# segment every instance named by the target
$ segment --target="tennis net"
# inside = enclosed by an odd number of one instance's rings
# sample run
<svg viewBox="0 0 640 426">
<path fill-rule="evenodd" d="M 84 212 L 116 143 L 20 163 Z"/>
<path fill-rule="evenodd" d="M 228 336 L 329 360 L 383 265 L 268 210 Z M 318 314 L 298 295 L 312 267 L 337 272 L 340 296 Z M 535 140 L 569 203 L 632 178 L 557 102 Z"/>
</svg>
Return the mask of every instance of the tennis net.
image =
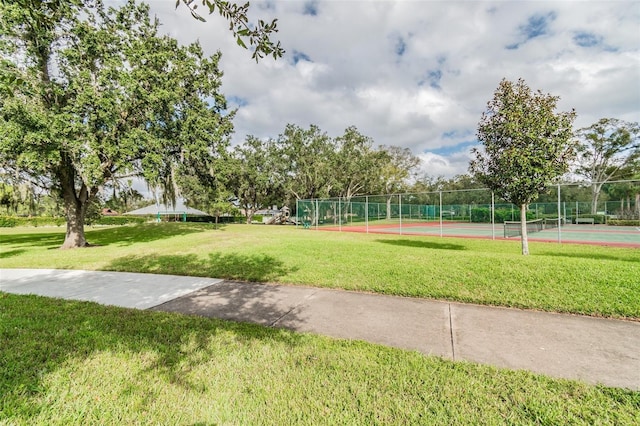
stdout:
<svg viewBox="0 0 640 426">
<path fill-rule="evenodd" d="M 518 221 L 504 221 L 504 237 L 507 238 L 517 236 L 521 236 L 522 231 L 522 223 Z M 536 219 L 538 220 L 527 221 L 526 224 L 527 233 L 541 232 L 544 228 L 544 219 Z"/>
<path fill-rule="evenodd" d="M 546 219 L 539 219 L 526 222 L 527 232 L 528 233 L 540 232 L 546 229 L 551 229 L 558 228 L 558 224 L 563 225 L 565 224 L 564 218 L 548 218 Z M 517 236 L 521 236 L 521 222 L 517 221 L 504 221 L 504 237 L 507 238 Z"/>
</svg>

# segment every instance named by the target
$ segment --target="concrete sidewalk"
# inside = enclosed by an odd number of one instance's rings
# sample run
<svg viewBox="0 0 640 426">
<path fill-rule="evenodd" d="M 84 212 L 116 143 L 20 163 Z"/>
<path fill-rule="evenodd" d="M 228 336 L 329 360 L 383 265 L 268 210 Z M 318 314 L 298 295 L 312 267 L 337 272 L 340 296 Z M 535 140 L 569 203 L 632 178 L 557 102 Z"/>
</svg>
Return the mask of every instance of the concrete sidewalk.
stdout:
<svg viewBox="0 0 640 426">
<path fill-rule="evenodd" d="M 200 278 L 106 272 L 35 270 L 0 270 L 0 291 L 24 294 L 35 294 L 81 300 L 89 300 L 104 304 L 193 314 L 320 334 L 341 338 L 363 340 L 457 360 L 464 360 L 513 369 L 523 369 L 556 377 L 582 380 L 589 383 L 640 390 L 640 323 L 635 322 L 473 305 L 305 287 L 245 283 Z"/>
</svg>

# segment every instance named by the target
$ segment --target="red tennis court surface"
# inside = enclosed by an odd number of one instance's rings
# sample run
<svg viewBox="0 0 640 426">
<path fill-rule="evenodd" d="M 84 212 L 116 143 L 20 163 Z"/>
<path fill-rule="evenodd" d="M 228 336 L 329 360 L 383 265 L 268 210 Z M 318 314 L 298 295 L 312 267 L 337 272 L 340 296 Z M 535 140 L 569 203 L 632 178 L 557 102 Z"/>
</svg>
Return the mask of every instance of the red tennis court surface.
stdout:
<svg viewBox="0 0 640 426">
<path fill-rule="evenodd" d="M 468 238 L 478 238 L 502 240 L 519 240 L 520 236 L 504 238 L 504 228 L 502 224 L 481 224 L 464 222 L 433 222 L 390 223 L 370 225 L 352 224 L 345 224 L 338 226 L 320 225 L 317 230 L 367 233 L 409 235 L 438 236 Z M 539 232 L 528 233 L 528 241 L 557 242 L 640 248 L 640 227 L 595 225 L 585 224 L 568 224 L 559 228 L 546 229 Z"/>
</svg>

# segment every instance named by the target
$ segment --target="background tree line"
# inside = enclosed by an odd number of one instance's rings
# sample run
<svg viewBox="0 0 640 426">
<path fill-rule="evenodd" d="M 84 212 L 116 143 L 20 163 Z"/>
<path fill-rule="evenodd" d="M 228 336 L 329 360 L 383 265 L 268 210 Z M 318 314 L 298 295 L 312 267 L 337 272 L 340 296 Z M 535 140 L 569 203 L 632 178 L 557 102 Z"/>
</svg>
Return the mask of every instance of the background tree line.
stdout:
<svg viewBox="0 0 640 426">
<path fill-rule="evenodd" d="M 220 193 L 228 200 L 235 200 L 245 213 L 247 221 L 251 222 L 254 212 L 271 205 L 286 206 L 295 209 L 296 200 L 315 198 L 341 197 L 348 201 L 356 195 L 372 193 L 400 192 L 408 190 L 411 178 L 419 163 L 419 159 L 408 149 L 396 147 L 376 146 L 371 138 L 364 135 L 354 126 L 348 127 L 341 136 L 331 137 L 314 124 L 305 129 L 289 123 L 278 137 L 263 140 L 249 135 L 244 142 L 231 150 L 218 175 L 221 192 L 208 194 L 209 199 L 220 199 Z M 187 189 L 186 194 L 194 194 L 188 200 L 198 204 L 197 191 Z"/>
</svg>

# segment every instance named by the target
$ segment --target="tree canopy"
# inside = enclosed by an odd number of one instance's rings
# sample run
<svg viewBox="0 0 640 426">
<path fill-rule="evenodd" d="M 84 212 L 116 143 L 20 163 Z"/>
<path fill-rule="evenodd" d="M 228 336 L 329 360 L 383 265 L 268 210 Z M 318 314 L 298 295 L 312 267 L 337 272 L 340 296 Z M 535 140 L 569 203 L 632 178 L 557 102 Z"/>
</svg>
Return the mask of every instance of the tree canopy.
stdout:
<svg viewBox="0 0 640 426">
<path fill-rule="evenodd" d="M 228 167 L 230 179 L 225 185 L 233 192 L 247 214 L 268 205 L 288 205 L 293 208 L 296 200 L 305 199 L 340 197 L 347 202 L 354 196 L 373 193 L 385 188 L 382 184 L 393 181 L 394 187 L 400 187 L 405 183 L 419 160 L 411 155 L 410 151 L 395 147 L 383 147 L 375 148 L 373 139 L 363 134 L 354 126 L 347 127 L 341 136 L 332 137 L 315 125 L 305 128 L 289 123 L 277 139 L 259 139 L 254 136 L 248 136 L 244 144 L 237 146 L 233 151 L 233 166 Z M 393 175 L 384 172 L 393 169 Z"/>
<path fill-rule="evenodd" d="M 197 43 L 182 47 L 172 38 L 158 35 L 158 22 L 150 18 L 148 5 L 137 5 L 131 0 L 121 9 L 105 9 L 100 1 L 43 1 L 19 0 L 14 2 L 3 1 L 0 25 L 3 34 L 0 88 L 0 126 L 2 169 L 15 178 L 32 181 L 59 194 L 64 201 L 67 229 L 64 248 L 85 246 L 84 219 L 89 203 L 103 185 L 123 177 L 140 176 L 153 185 L 162 185 L 169 196 L 176 185 L 176 176 L 181 168 L 188 168 L 225 147 L 232 129 L 231 116 L 225 113 L 226 103 L 220 92 L 222 74 L 218 67 L 220 53 L 207 58 Z"/>
<path fill-rule="evenodd" d="M 576 173 L 585 178 L 591 183 L 592 191 L 592 214 L 596 213 L 599 195 L 603 185 L 614 179 L 623 179 L 632 177 L 639 172 L 640 148 L 640 126 L 636 123 L 632 123 L 612 118 L 603 118 L 590 126 L 579 129 L 576 133 L 579 142 L 578 151 Z"/>
<path fill-rule="evenodd" d="M 537 91 L 533 92 L 522 79 L 513 82 L 503 79 L 496 90 L 493 99 L 489 101 L 478 125 L 477 136 L 483 147 L 471 150 L 475 158 L 470 162 L 469 171 L 480 181 L 502 198 L 521 207 L 522 253 L 528 255 L 526 212 L 528 204 L 533 201 L 557 178 L 566 173 L 575 154 L 575 145 L 572 141 L 572 125 L 576 112 L 555 112 L 559 97 Z"/>
</svg>

